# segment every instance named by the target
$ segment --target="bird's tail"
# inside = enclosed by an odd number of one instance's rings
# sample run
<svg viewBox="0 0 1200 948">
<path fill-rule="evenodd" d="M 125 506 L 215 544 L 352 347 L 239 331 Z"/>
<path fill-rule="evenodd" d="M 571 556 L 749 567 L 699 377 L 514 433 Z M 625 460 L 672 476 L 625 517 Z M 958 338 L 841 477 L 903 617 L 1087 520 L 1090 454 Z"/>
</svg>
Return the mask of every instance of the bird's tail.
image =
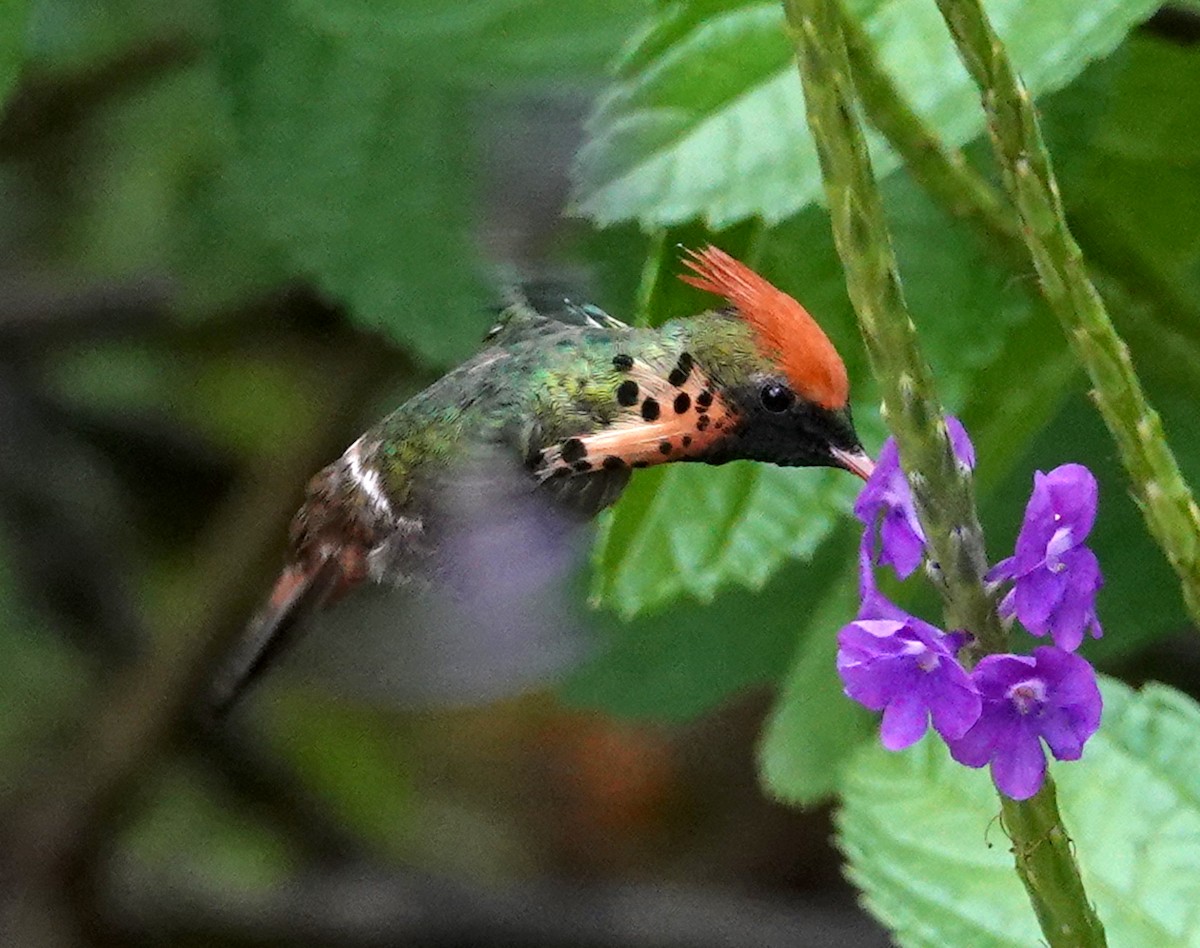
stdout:
<svg viewBox="0 0 1200 948">
<path fill-rule="evenodd" d="M 294 641 L 306 619 L 323 606 L 344 582 L 342 566 L 337 555 L 329 554 L 309 564 L 290 564 L 280 574 L 267 601 L 255 615 L 219 667 L 208 694 L 205 709 L 210 720 L 222 719 L 255 682 L 263 671 Z"/>
</svg>

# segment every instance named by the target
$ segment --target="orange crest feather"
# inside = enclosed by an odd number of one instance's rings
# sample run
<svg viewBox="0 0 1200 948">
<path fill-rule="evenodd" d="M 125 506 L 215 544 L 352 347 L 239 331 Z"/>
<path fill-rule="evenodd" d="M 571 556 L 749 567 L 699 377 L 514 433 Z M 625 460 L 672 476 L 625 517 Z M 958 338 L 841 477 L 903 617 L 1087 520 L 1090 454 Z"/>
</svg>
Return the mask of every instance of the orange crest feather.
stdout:
<svg viewBox="0 0 1200 948">
<path fill-rule="evenodd" d="M 702 290 L 723 296 L 754 329 L 763 353 L 776 362 L 794 389 L 805 398 L 827 408 L 840 408 L 847 403 L 849 391 L 848 377 L 843 362 L 826 334 L 799 302 L 773 285 L 757 273 L 719 248 L 710 245 L 700 252 L 690 250 L 684 262 L 694 273 L 679 276 L 681 280 Z"/>
</svg>

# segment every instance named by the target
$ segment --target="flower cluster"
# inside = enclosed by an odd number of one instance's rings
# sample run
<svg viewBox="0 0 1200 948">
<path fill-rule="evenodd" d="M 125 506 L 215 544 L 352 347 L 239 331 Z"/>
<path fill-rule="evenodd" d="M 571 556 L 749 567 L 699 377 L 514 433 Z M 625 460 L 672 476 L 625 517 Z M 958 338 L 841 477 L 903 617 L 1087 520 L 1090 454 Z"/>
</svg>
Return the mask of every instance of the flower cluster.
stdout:
<svg viewBox="0 0 1200 948">
<path fill-rule="evenodd" d="M 930 724 L 947 744 L 954 759 L 973 768 L 988 765 L 997 788 L 1012 799 L 1027 799 L 1041 788 L 1047 767 L 1043 742 L 1057 760 L 1079 759 L 1084 744 L 1099 726 L 1101 699 L 1092 667 L 1075 653 L 1088 630 L 1097 638 L 1101 633 L 1094 600 L 1102 580 L 1096 557 L 1084 543 L 1095 520 L 1098 493 L 1094 476 L 1083 466 L 1069 463 L 1047 473 L 1037 472 L 1013 556 L 997 563 L 987 581 L 1011 585 L 999 607 L 1004 618 L 1019 620 L 1034 636 L 1050 635 L 1055 645 L 1039 647 L 1030 655 L 987 655 L 968 672 L 957 656 L 971 638 L 967 631 L 945 632 L 900 609 L 880 592 L 876 583 L 875 566 L 891 566 L 903 580 L 925 559 L 927 543 L 893 439 L 885 443 L 872 477 L 859 496 L 854 512 L 865 526 L 860 552 L 860 610 L 857 618 L 839 632 L 837 665 L 847 696 L 882 714 L 881 741 L 890 751 L 906 748 L 924 736 Z M 951 442 L 958 463 L 969 469 L 975 465 L 974 448 L 958 420 L 946 418 Z"/>
</svg>

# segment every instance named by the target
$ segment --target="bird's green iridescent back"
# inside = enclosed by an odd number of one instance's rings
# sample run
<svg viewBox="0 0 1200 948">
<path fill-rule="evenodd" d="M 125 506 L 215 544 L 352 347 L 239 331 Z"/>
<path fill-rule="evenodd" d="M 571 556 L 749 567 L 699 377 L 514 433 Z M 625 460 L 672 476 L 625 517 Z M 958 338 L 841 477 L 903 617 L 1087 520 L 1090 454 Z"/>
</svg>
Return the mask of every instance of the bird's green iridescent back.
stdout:
<svg viewBox="0 0 1200 948">
<path fill-rule="evenodd" d="M 686 351 L 716 383 L 735 384 L 755 370 L 770 370 L 743 322 L 725 312 L 712 312 L 672 321 L 656 329 L 567 326 L 547 321 L 545 332 L 507 344 L 500 339 L 395 410 L 363 436 L 363 461 L 379 469 L 390 500 L 401 510 L 418 490 L 475 447 L 501 447 L 523 464 L 550 444 L 605 429 L 625 410 L 618 397 L 619 388 L 628 381 L 629 365 L 633 361 L 666 378 Z"/>
</svg>

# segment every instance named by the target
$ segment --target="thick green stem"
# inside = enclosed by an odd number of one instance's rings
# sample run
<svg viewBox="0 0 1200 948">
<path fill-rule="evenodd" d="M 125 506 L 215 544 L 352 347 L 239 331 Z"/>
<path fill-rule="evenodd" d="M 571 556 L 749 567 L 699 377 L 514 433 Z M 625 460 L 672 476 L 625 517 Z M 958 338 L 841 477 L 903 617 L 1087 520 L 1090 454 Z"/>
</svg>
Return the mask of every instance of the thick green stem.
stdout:
<svg viewBox="0 0 1200 948">
<path fill-rule="evenodd" d="M 884 415 L 893 433 L 913 491 L 919 516 L 940 569 L 948 627 L 971 629 L 987 652 L 1005 651 L 1007 637 L 983 582 L 986 563 L 969 473 L 958 465 L 950 448 L 930 369 L 920 353 L 915 330 L 904 303 L 897 268 L 864 138 L 855 114 L 849 63 L 836 0 L 783 0 L 798 57 L 809 124 L 819 155 L 835 240 L 872 367 L 882 389 Z M 1054 946 L 1104 945 L 1103 929 L 1087 899 L 1055 801 L 1053 784 L 1048 778 L 1041 792 L 1028 802 L 1004 801 L 1005 823 L 1013 843 L 1017 867 L 1048 941 Z"/>
<path fill-rule="evenodd" d="M 987 563 L 969 475 L 951 451 L 930 368 L 920 352 L 916 332 L 903 299 L 898 271 L 863 136 L 854 112 L 848 66 L 835 6 L 827 0 L 784 0 L 799 55 L 809 123 L 818 150 L 837 248 L 845 269 L 848 291 L 857 312 L 866 349 L 883 394 L 883 413 L 895 437 L 913 492 L 920 518 L 939 567 L 949 627 L 970 629 L 987 652 L 1005 651 L 1006 636 L 983 584 Z"/>
<path fill-rule="evenodd" d="M 661 228 L 651 234 L 648 251 L 639 282 L 633 317 L 631 325 L 642 327 L 651 325 L 653 306 L 663 279 L 665 247 L 668 232 L 666 228 Z"/>
<path fill-rule="evenodd" d="M 1020 217 L 1023 237 L 1040 279 L 1043 294 L 1057 315 L 1075 351 L 1091 377 L 1094 399 L 1113 437 L 1150 530 L 1179 577 L 1188 610 L 1200 622 L 1200 512 L 1166 440 L 1158 414 L 1149 403 L 1134 372 L 1128 350 L 1113 327 L 1103 303 L 1089 277 L 1080 249 L 1067 226 L 1057 185 L 1032 102 L 978 0 L 936 0 L 963 61 L 981 90 L 989 128 L 1006 187 Z"/>
<path fill-rule="evenodd" d="M 843 32 L 857 94 L 870 121 L 904 160 L 907 168 L 917 182 L 950 213 L 971 223 L 1010 260 L 1021 266 L 1028 265 L 1017 222 L 996 188 L 971 168 L 960 150 L 948 147 L 911 107 L 877 59 L 872 42 L 859 20 L 846 9 L 844 0 L 834 0 Z"/>
<path fill-rule="evenodd" d="M 1075 862 L 1071 842 L 1062 824 L 1057 807 L 1055 786 L 1049 776 L 1038 794 L 1028 800 L 1020 802 L 1001 797 L 1003 825 L 1012 842 L 1017 869 L 1048 942 L 1055 947 L 1083 948 L 1106 945 L 1103 928 L 1089 901 Z"/>
</svg>

